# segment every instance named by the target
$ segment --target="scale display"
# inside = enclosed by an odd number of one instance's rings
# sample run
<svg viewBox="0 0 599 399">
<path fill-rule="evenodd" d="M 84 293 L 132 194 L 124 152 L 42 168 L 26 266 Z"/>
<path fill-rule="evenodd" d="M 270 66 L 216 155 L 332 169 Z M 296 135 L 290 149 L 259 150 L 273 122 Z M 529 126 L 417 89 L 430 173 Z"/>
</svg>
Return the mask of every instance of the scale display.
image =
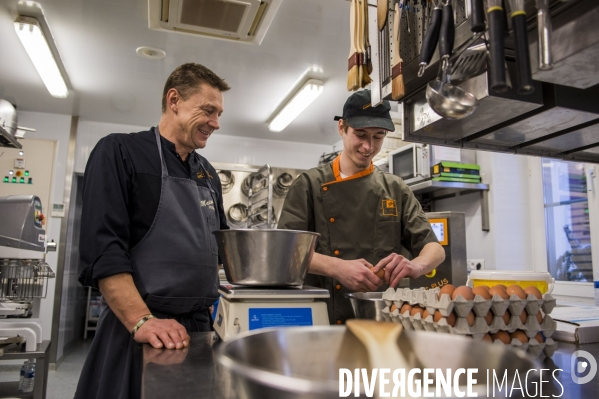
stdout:
<svg viewBox="0 0 599 399">
<path fill-rule="evenodd" d="M 272 327 L 310 326 L 313 326 L 312 309 L 310 308 L 251 308 L 248 310 L 249 330 Z"/>
</svg>

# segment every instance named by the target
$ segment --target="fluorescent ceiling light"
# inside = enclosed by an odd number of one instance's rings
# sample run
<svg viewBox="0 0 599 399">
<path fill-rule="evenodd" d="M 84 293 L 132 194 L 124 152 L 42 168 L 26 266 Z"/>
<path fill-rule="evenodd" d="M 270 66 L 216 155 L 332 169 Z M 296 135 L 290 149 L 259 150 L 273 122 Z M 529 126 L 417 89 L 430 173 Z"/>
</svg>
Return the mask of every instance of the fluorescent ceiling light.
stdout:
<svg viewBox="0 0 599 399">
<path fill-rule="evenodd" d="M 270 131 L 276 132 L 280 132 L 300 114 L 304 110 L 323 92 L 323 82 L 319 80 L 310 79 L 301 87 L 273 118 L 268 127 Z"/>
<path fill-rule="evenodd" d="M 15 29 L 18 36 L 21 41 L 41 78 L 51 95 L 58 98 L 66 98 L 68 95 L 68 90 L 59 68 L 46 39 L 41 29 L 39 22 L 34 18 L 20 16 L 14 23 Z"/>
</svg>

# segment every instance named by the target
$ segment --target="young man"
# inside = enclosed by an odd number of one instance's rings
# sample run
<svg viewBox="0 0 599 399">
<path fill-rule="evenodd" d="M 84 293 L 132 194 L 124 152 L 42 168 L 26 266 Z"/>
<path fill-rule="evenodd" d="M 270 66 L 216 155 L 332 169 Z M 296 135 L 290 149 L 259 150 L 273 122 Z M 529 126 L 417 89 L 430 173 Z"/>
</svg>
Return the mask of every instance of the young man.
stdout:
<svg viewBox="0 0 599 399">
<path fill-rule="evenodd" d="M 127 399 L 140 397 L 141 381 L 141 352 L 139 343 L 150 343 L 154 348 L 179 349 L 189 346 L 189 331 L 211 331 L 209 308 L 217 299 L 218 269 L 218 250 L 213 231 L 228 228 L 223 208 L 221 183 L 215 170 L 206 159 L 194 151 L 205 147 L 209 136 L 219 128 L 219 118 L 223 110 L 223 93 L 230 88 L 221 78 L 202 65 L 190 63 L 176 68 L 165 83 L 162 99 L 162 113 L 158 126 L 143 132 L 128 134 L 111 134 L 100 140 L 90 155 L 84 176 L 82 226 L 80 244 L 81 262 L 84 267 L 79 280 L 83 285 L 98 287 L 103 297 L 103 307 L 96 332 L 77 387 L 75 399 Z"/>
<path fill-rule="evenodd" d="M 372 159 L 378 154 L 388 131 L 395 131 L 391 118 L 389 101 L 385 101 L 376 107 L 371 107 L 371 98 L 369 89 L 353 93 L 345 103 L 342 117 L 336 117 L 338 130 L 343 142 L 343 151 L 332 163 L 315 168 L 301 174 L 295 181 L 287 194 L 277 228 L 310 231 L 321 233 L 305 284 L 328 289 L 331 295 L 327 301 L 330 324 L 342 324 L 354 315 L 349 299 L 345 297 L 345 293 L 376 291 L 385 283 L 395 288 L 403 277 L 416 278 L 433 270 L 444 260 L 445 254 L 417 200 L 401 178 L 381 171 L 372 164 Z M 412 261 L 399 254 L 408 250 L 413 257 Z M 377 277 L 376 273 L 384 268 L 384 279 Z"/>
</svg>

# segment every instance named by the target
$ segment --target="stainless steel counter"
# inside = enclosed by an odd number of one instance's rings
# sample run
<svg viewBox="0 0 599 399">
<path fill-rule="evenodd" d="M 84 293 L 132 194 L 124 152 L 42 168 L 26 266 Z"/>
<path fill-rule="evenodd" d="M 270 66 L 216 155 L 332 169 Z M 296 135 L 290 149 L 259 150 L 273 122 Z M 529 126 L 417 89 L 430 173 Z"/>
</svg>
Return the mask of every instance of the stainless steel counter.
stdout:
<svg viewBox="0 0 599 399">
<path fill-rule="evenodd" d="M 191 333 L 191 346 L 184 350 L 164 350 L 155 349 L 148 345 L 143 347 L 142 399 L 162 399 L 166 398 L 189 399 L 211 398 L 216 399 L 234 399 L 238 398 L 231 376 L 216 363 L 216 350 L 221 341 L 215 341 L 215 333 Z M 571 399 L 599 398 L 599 372 L 589 383 L 581 385 L 575 384 L 571 377 L 571 354 L 577 350 L 583 350 L 590 353 L 595 359 L 599 359 L 599 344 L 583 345 L 579 346 L 560 342 L 558 351 L 554 354 L 553 358 L 541 358 L 539 362 L 539 368 L 552 370 L 543 372 L 543 388 L 542 395 L 548 397 L 554 396 Z M 556 373 L 556 377 L 563 389 L 551 378 L 552 372 L 557 369 L 563 370 Z M 531 391 L 523 397 L 541 397 L 540 392 L 535 393 Z M 515 398 L 521 392 L 517 389 L 513 391 Z M 525 376 L 521 376 L 523 384 Z"/>
</svg>

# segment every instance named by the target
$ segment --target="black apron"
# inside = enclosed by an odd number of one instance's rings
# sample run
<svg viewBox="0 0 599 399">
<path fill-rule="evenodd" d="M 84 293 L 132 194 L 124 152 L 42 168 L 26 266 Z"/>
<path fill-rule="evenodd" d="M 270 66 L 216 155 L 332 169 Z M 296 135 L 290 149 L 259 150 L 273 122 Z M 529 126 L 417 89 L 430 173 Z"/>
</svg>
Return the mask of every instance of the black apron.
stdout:
<svg viewBox="0 0 599 399">
<path fill-rule="evenodd" d="M 218 230 L 219 217 L 215 193 L 205 168 L 201 165 L 210 187 L 200 187 L 194 180 L 169 176 L 161 145 L 159 132 L 157 127 L 155 131 L 162 170 L 161 194 L 158 209 L 151 227 L 145 236 L 130 252 L 134 272 L 133 277 L 136 287 L 152 313 L 159 318 L 171 318 L 177 320 L 190 332 L 211 331 L 211 321 L 208 308 L 217 300 L 218 262 L 218 250 L 215 237 L 212 232 Z M 95 335 L 78 384 L 75 399 L 132 399 L 141 397 L 141 358 L 142 346 L 134 341 L 131 335 L 104 301 Z"/>
</svg>

